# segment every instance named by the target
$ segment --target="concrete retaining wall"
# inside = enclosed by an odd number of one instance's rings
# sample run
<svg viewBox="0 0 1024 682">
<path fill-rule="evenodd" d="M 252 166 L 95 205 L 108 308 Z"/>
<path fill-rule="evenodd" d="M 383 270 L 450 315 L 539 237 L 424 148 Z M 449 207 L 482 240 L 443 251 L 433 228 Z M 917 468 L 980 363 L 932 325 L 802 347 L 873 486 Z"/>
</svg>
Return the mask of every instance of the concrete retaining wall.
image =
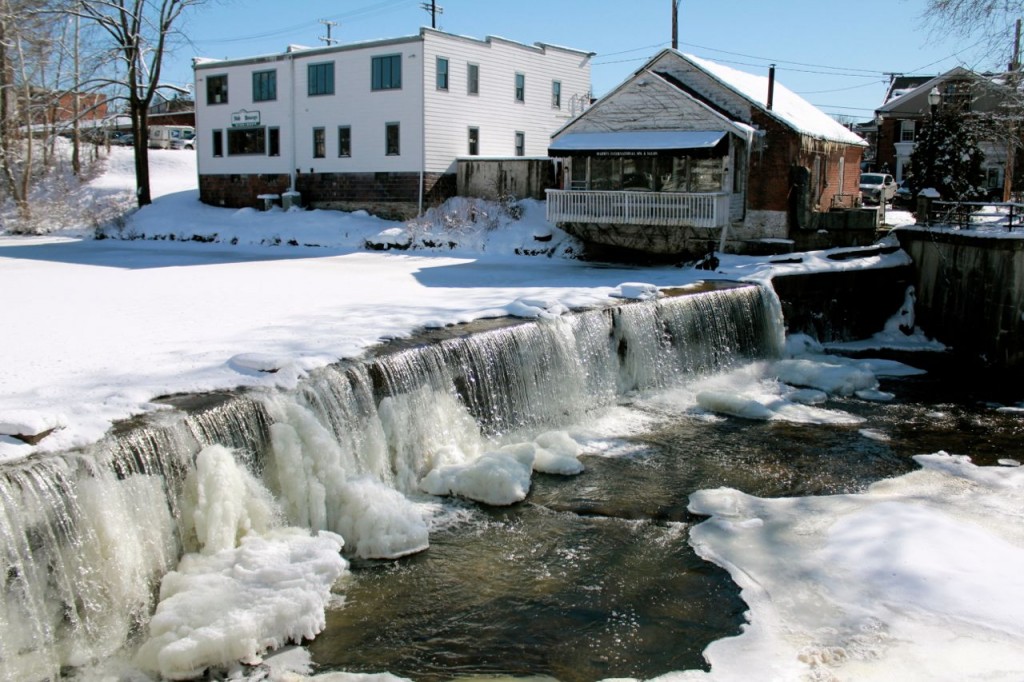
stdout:
<svg viewBox="0 0 1024 682">
<path fill-rule="evenodd" d="M 825 272 L 773 277 L 772 284 L 781 301 L 787 334 L 805 333 L 821 342 L 855 340 L 867 338 L 882 330 L 887 320 L 899 310 L 904 301 L 907 287 L 913 283 L 913 270 L 909 265 L 891 268 Z"/>
<path fill-rule="evenodd" d="M 492 200 L 498 200 L 510 197 L 517 199 L 529 198 L 540 200 L 546 200 L 545 190 L 555 186 L 554 166 L 550 158 L 504 158 L 502 159 L 459 159 L 457 163 L 457 192 L 459 196 L 477 197 Z"/>
<path fill-rule="evenodd" d="M 958 232 L 912 228 L 894 231 L 901 244 L 914 261 L 917 297 L 916 315 L 918 326 L 951 347 L 957 355 L 982 366 L 1024 371 L 1024 320 L 1024 240 L 964 234 Z"/>
</svg>

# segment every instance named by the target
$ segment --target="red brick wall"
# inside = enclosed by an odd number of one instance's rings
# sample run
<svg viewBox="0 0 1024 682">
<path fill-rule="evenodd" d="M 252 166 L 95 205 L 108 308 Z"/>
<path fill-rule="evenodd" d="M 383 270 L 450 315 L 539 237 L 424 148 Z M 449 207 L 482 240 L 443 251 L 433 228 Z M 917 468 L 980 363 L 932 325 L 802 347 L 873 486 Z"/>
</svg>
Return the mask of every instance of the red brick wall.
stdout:
<svg viewBox="0 0 1024 682">
<path fill-rule="evenodd" d="M 756 141 L 751 158 L 749 185 L 747 191 L 747 205 L 750 210 L 792 211 L 791 194 L 794 167 L 802 166 L 811 171 L 807 210 L 812 211 L 829 211 L 833 197 L 837 195 L 858 196 L 859 168 L 864 148 L 845 144 L 814 139 L 800 135 L 759 111 L 754 113 L 754 124 L 766 132 L 760 150 Z M 839 159 L 846 159 L 842 188 L 839 181 Z M 819 180 L 813 173 L 817 156 L 821 175 Z M 845 198 L 844 205 L 853 199 Z"/>
<path fill-rule="evenodd" d="M 750 210 L 787 211 L 790 183 L 790 170 L 799 148 L 798 136 L 775 120 L 755 110 L 753 124 L 766 132 L 759 150 L 756 139 L 752 153 L 747 194 L 747 205 Z"/>
</svg>

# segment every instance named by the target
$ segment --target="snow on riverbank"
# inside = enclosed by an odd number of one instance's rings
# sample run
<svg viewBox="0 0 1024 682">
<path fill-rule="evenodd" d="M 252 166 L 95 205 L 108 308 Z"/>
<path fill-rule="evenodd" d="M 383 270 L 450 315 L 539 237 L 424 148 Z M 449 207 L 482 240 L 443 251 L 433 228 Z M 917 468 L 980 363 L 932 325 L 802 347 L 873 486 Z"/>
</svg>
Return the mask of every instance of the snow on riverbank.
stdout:
<svg viewBox="0 0 1024 682">
<path fill-rule="evenodd" d="M 622 298 L 643 298 L 658 286 L 677 286 L 708 278 L 763 278 L 782 267 L 788 273 L 900 263 L 906 257 L 900 253 L 839 261 L 820 253 L 803 254 L 800 263 L 770 264 L 764 259 L 724 256 L 716 273 L 682 268 L 595 267 L 568 257 L 579 245 L 544 220 L 543 204 L 523 201 L 521 219 L 515 220 L 494 204 L 456 200 L 444 216 L 436 211 L 408 224 L 385 221 L 365 214 L 328 211 L 225 209 L 199 203 L 193 152 L 152 150 L 153 203 L 105 231 L 116 238 L 93 240 L 91 226 L 44 237 L 0 239 L 0 289 L 5 292 L 5 318 L 13 321 L 0 336 L 0 356 L 18 359 L 0 368 L 0 433 L 29 435 L 56 429 L 36 446 L 0 434 L 0 460 L 83 445 L 100 438 L 114 420 L 161 408 L 150 401 L 159 395 L 247 386 L 292 386 L 305 372 L 341 358 L 357 356 L 382 339 L 408 336 L 413 330 L 506 315 L 529 317 L 557 315 L 573 308 L 620 303 Z M 130 201 L 132 180 L 131 150 L 114 148 L 106 172 L 81 191 L 105 202 Z M 441 243 L 440 248 L 377 252 L 366 250 L 366 242 L 385 243 L 380 234 L 391 230 L 418 244 Z"/>
<path fill-rule="evenodd" d="M 490 207 L 459 210 L 477 217 L 454 229 L 455 247 L 369 253 L 366 242 L 399 244 L 436 238 L 435 223 L 400 224 L 358 214 L 218 209 L 197 202 L 193 154 L 153 151 L 155 204 L 127 218 L 116 239 L 90 240 L 91 228 L 40 238 L 0 238 L 0 281 L 8 323 L 0 337 L 0 431 L 20 433 L 60 427 L 36 446 L 0 435 L 0 460 L 85 444 L 100 437 L 115 419 L 160 408 L 151 401 L 161 394 L 243 386 L 293 386 L 305 372 L 340 358 L 356 356 L 382 339 L 407 336 L 414 330 L 506 314 L 542 316 L 648 296 L 654 287 L 682 285 L 710 277 L 764 279 L 781 270 L 806 272 L 906 262 L 900 252 L 840 261 L 819 253 L 772 264 L 769 259 L 722 257 L 717 273 L 677 268 L 596 267 L 567 257 L 574 242 L 544 222 L 540 204 L 525 204 L 524 220 L 514 221 Z M 917 458 L 923 470 L 877 484 L 864 494 L 764 501 L 733 490 L 701 491 L 691 497 L 691 511 L 713 517 L 691 531 L 691 541 L 702 555 L 730 570 L 750 608 L 750 624 L 742 636 L 716 641 L 707 651 L 712 673 L 670 672 L 665 680 L 839 679 L 1018 680 L 1024 670 L 1024 632 L 1013 617 L 1024 605 L 1024 586 L 1013 570 L 1024 562 L 1023 468 L 978 469 L 962 458 L 940 454 Z M 254 644 L 224 658 L 256 658 L 264 649 L 319 630 L 328 586 L 345 569 L 332 536 L 317 541 L 268 532 L 265 538 L 190 556 L 171 576 L 146 655 L 165 660 L 180 647 L 221 655 L 212 642 Z M 819 424 L 856 424 L 846 416 L 815 407 L 825 392 L 866 391 L 866 399 L 883 400 L 872 377 L 901 369 L 804 358 L 723 378 L 683 396 L 665 397 L 729 419 L 749 417 Z M 193 585 L 219 585 L 244 560 L 276 577 L 297 576 L 306 608 L 292 614 L 271 581 L 232 582 L 222 596 L 271 613 L 269 631 L 248 632 L 254 621 L 225 623 L 194 620 Z M 130 154 L 114 149 L 109 171 L 90 187 L 107 202 L 130 198 Z M 462 489 L 473 472 L 449 470 L 437 490 Z M 172 633 L 205 626 L 209 640 L 177 639 Z M 282 563 L 263 560 L 283 546 L 302 556 Z M 268 663 L 269 679 L 296 679 Z M 191 670 L 188 657 L 173 668 Z"/>
</svg>

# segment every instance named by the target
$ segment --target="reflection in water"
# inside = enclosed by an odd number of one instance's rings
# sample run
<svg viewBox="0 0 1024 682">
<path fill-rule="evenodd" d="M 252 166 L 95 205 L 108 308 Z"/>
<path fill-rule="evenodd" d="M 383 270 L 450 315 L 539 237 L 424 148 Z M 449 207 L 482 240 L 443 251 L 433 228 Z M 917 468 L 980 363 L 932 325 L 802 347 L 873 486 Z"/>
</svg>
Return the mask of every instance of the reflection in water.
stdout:
<svg viewBox="0 0 1024 682">
<path fill-rule="evenodd" d="M 401 562 L 358 563 L 349 582 L 342 587 L 347 603 L 329 614 L 327 630 L 310 645 L 320 670 L 387 671 L 419 681 L 481 675 L 549 676 L 569 682 L 618 677 L 648 678 L 674 670 L 706 667 L 700 652 L 713 640 L 740 633 L 745 607 L 726 572 L 698 558 L 687 544 L 688 528 L 701 520 L 685 511 L 690 491 L 726 486 L 759 496 L 798 496 L 854 492 L 881 478 L 897 476 L 915 468 L 910 456 L 941 449 L 973 455 L 983 465 L 1014 453 L 1022 431 L 1018 416 L 999 413 L 934 375 L 886 382 L 885 389 L 897 393 L 897 403 L 873 403 L 851 398 L 829 404 L 867 419 L 862 426 L 812 426 L 663 414 L 645 433 L 622 438 L 621 456 L 584 456 L 587 471 L 577 477 L 536 476 L 530 497 L 522 505 L 496 510 L 461 505 L 462 523 L 434 533 L 428 552 Z"/>
</svg>

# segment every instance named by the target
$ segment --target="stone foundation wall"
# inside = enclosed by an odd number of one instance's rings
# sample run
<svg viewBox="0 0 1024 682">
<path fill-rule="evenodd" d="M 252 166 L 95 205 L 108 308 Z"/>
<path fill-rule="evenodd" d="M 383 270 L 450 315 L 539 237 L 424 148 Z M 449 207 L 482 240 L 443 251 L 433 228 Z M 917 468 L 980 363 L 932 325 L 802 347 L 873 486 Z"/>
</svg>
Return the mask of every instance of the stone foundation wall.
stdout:
<svg viewBox="0 0 1024 682">
<path fill-rule="evenodd" d="M 280 194 L 289 188 L 291 180 L 289 174 L 250 174 L 246 175 L 227 174 L 223 175 L 199 175 L 199 197 L 202 202 L 212 205 L 232 208 L 257 207 L 257 197 L 261 194 Z"/>
<path fill-rule="evenodd" d="M 300 193 L 302 205 L 351 211 L 364 210 L 372 214 L 391 219 L 404 219 L 417 216 L 420 199 L 420 173 L 304 173 L 296 176 L 296 190 Z M 212 205 L 238 208 L 259 206 L 257 198 L 260 194 L 281 193 L 288 190 L 291 180 L 288 174 L 251 174 L 247 175 L 200 175 L 199 182 L 201 201 Z M 456 194 L 456 174 L 427 173 L 423 175 L 424 191 L 424 208 L 439 204 Z"/>
</svg>

